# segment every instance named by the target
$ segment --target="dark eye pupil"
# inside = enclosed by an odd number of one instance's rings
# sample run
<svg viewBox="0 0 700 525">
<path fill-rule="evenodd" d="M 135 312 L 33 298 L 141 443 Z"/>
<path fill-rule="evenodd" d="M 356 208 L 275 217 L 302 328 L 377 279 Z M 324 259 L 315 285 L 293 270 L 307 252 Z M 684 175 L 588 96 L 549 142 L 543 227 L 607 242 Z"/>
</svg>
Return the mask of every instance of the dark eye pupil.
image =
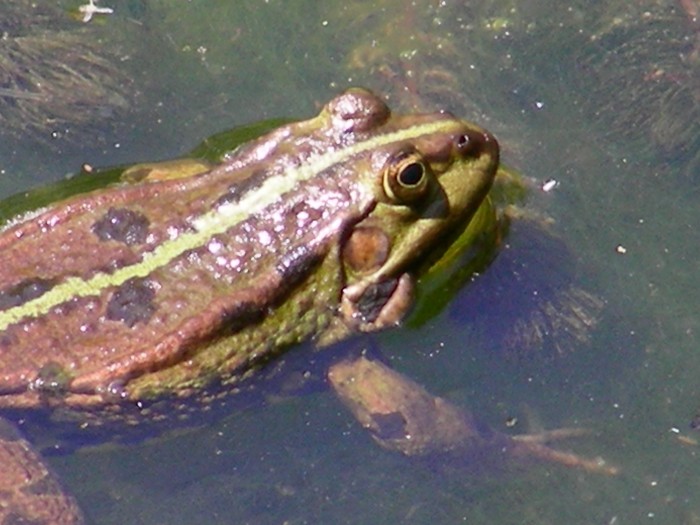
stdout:
<svg viewBox="0 0 700 525">
<path fill-rule="evenodd" d="M 399 175 L 399 180 L 402 185 L 411 187 L 417 185 L 421 181 L 424 174 L 424 168 L 422 164 L 418 163 L 412 163 L 403 168 L 403 169 Z"/>
</svg>

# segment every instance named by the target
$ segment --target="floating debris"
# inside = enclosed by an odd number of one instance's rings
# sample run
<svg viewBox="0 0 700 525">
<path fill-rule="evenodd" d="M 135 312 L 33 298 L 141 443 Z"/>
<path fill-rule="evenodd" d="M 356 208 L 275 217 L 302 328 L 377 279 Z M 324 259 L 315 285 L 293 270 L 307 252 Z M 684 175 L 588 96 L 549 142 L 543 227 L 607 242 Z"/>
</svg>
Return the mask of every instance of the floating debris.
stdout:
<svg viewBox="0 0 700 525">
<path fill-rule="evenodd" d="M 90 21 L 95 14 L 111 14 L 115 11 L 108 7 L 100 7 L 95 5 L 94 0 L 89 0 L 88 4 L 84 4 L 79 6 L 78 10 L 83 16 L 82 21 L 86 23 Z"/>
<path fill-rule="evenodd" d="M 555 179 L 547 179 L 542 185 L 542 192 L 543 190 L 546 194 L 547 193 L 553 190 L 557 187 L 559 186 L 559 182 Z"/>
</svg>

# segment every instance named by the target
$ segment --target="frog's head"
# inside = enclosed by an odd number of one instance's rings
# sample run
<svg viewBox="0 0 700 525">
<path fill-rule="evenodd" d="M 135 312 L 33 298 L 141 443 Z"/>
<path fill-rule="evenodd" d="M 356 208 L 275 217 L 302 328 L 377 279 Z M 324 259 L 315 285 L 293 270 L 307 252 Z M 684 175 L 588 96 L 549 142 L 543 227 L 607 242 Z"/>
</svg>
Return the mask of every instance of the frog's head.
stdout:
<svg viewBox="0 0 700 525">
<path fill-rule="evenodd" d="M 372 192 L 375 205 L 370 213 L 348 232 L 341 253 L 347 280 L 342 299 L 342 312 L 346 320 L 360 330 L 371 331 L 399 321 L 412 302 L 412 290 L 417 271 L 442 253 L 451 240 L 465 229 L 491 187 L 499 163 L 499 147 L 494 137 L 483 129 L 444 112 L 418 115 L 392 115 L 381 101 L 367 92 L 355 90 L 347 93 L 331 102 L 326 110 L 340 120 L 339 112 L 351 113 L 353 131 L 381 138 L 383 143 L 366 154 L 361 187 Z M 395 135 L 395 140 L 384 139 L 391 134 Z"/>
</svg>

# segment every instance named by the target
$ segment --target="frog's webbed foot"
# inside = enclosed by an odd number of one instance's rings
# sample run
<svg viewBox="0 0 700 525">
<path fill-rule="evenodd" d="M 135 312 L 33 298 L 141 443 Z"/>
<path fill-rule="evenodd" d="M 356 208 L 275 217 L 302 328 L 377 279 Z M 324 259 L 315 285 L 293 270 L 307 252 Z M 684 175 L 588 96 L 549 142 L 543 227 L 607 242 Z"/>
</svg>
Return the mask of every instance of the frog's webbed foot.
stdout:
<svg viewBox="0 0 700 525">
<path fill-rule="evenodd" d="M 558 439 L 576 437 L 586 433 L 585 429 L 562 429 L 536 434 L 512 436 L 497 432 L 480 423 L 471 413 L 429 393 L 419 385 L 378 361 L 362 356 L 333 364 L 329 371 L 329 380 L 340 399 L 351 411 L 362 426 L 369 430 L 376 442 L 385 448 L 411 456 L 425 456 L 433 454 L 448 454 L 452 457 L 495 453 L 508 458 L 545 460 L 602 474 L 611 475 L 618 473 L 618 469 L 607 464 L 601 459 L 590 459 L 551 448 L 545 443 Z"/>
</svg>

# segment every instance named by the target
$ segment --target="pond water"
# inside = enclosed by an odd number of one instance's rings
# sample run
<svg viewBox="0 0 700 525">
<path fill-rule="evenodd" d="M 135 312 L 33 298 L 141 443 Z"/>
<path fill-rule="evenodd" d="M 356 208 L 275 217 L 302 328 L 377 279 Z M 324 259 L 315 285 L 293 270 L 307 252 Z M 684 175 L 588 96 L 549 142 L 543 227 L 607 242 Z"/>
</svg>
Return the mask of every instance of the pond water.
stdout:
<svg viewBox="0 0 700 525">
<path fill-rule="evenodd" d="M 619 476 L 607 477 L 548 464 L 490 470 L 412 460 L 378 449 L 328 390 L 272 401 L 225 416 L 205 426 L 129 446 L 94 446 L 50 459 L 94 524 L 267 523 L 390 523 L 551 524 L 700 523 L 700 436 L 690 425 L 700 409 L 699 292 L 700 230 L 700 26 L 697 0 L 577 2 L 441 1 L 255 2 L 101 0 L 116 11 L 83 24 L 67 17 L 80 2 L 60 1 L 54 38 L 73 31 L 115 68 L 120 99 L 87 100 L 56 126 L 29 126 L 26 112 L 2 106 L 7 136 L 0 147 L 0 197 L 66 176 L 85 162 L 100 166 L 181 156 L 211 133 L 271 117 L 307 117 L 347 85 L 362 85 L 388 95 L 391 107 L 404 110 L 445 108 L 488 127 L 501 141 L 503 162 L 523 174 L 534 188 L 524 207 L 531 216 L 513 224 L 504 249 L 491 268 L 457 295 L 441 314 L 424 325 L 380 333 L 373 342 L 394 367 L 435 393 L 471 410 L 497 430 L 513 433 L 569 426 L 590 428 L 591 435 L 556 445 L 621 467 Z M 511 312 L 516 297 L 558 294 L 569 285 L 586 291 L 603 305 L 586 337 L 555 329 L 538 346 L 504 345 L 504 334 L 532 312 Z M 550 222 L 547 242 L 533 234 L 532 222 Z M 32 19 L 31 2 L 9 2 Z M 549 179 L 558 183 L 549 193 L 538 189 Z M 301 349 L 292 358 L 302 362 L 309 351 Z"/>
</svg>

